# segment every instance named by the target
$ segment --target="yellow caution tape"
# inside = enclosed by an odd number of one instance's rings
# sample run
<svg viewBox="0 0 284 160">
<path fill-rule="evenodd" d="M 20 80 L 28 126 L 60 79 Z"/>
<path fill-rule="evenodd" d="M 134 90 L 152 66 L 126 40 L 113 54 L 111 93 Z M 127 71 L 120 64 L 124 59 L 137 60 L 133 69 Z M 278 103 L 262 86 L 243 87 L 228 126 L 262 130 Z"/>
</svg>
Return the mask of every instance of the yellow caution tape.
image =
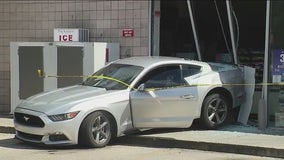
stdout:
<svg viewBox="0 0 284 160">
<path fill-rule="evenodd" d="M 106 79 L 117 82 L 124 85 L 128 87 L 130 87 L 130 85 L 122 81 L 115 78 L 110 77 L 101 75 L 97 76 L 91 75 L 93 76 L 57 76 L 47 75 L 44 77 L 55 78 L 78 78 L 76 77 L 85 78 L 97 78 Z"/>
<path fill-rule="evenodd" d="M 130 87 L 130 85 L 122 81 L 115 78 L 110 77 L 106 76 L 105 76 L 99 75 L 101 76 L 90 76 L 88 77 L 96 78 L 100 78 L 109 80 L 117 82 L 124 85 L 128 87 Z"/>
<path fill-rule="evenodd" d="M 145 91 L 149 91 L 148 92 L 157 90 L 173 88 L 187 87 L 200 86 L 264 86 L 264 85 L 268 86 L 272 86 L 276 85 L 281 86 L 283 85 L 284 87 L 284 82 L 281 82 L 277 83 L 253 83 L 249 84 L 243 83 L 235 83 L 215 84 L 211 83 L 197 84 L 183 85 L 171 87 L 157 88 L 146 88 Z M 89 76 L 72 76 L 48 75 L 39 76 L 39 77 L 44 78 L 75 78 L 79 77 L 84 78 L 100 78 L 109 80 L 117 82 L 133 89 L 137 90 L 137 89 L 130 86 L 131 85 L 127 83 L 115 78 L 101 75 L 97 76 L 93 75 Z M 39 75 L 41 75 L 38 70 Z"/>
</svg>

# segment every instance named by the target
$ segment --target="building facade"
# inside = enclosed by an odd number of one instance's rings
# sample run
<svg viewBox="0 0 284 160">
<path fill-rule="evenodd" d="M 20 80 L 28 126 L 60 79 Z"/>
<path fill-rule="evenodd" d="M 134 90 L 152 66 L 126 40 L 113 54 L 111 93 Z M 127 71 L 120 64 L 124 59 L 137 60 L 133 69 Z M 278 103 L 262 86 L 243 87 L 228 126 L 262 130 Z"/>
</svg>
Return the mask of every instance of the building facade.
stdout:
<svg viewBox="0 0 284 160">
<path fill-rule="evenodd" d="M 149 7 L 150 1 L 138 0 L 127 1 L 91 0 L 23 0 L 15 1 L 0 1 L 0 113 L 10 113 L 10 42 L 53 42 L 53 32 L 54 28 L 80 28 L 89 30 L 89 42 L 114 42 L 120 44 L 120 58 L 135 56 L 148 55 L 149 45 Z M 122 30 L 128 28 L 134 29 L 134 37 L 123 37 Z"/>
</svg>

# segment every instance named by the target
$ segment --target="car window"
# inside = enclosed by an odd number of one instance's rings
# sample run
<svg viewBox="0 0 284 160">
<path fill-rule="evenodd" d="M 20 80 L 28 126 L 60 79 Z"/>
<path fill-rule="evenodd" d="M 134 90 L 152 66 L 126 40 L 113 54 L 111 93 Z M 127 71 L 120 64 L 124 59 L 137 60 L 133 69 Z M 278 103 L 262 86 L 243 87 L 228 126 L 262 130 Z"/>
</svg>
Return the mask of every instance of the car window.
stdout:
<svg viewBox="0 0 284 160">
<path fill-rule="evenodd" d="M 139 84 L 145 83 L 145 88 L 161 88 L 159 89 L 165 88 L 174 87 L 182 85 L 186 84 L 185 83 L 182 79 L 182 77 L 180 67 L 179 65 L 176 65 L 172 66 L 165 66 L 157 68 L 151 71 L 147 74 L 146 74 L 144 78 Z"/>
<path fill-rule="evenodd" d="M 192 65 L 182 65 L 182 74 L 184 78 L 186 78 L 192 76 L 201 72 L 201 68 L 200 66 Z"/>
<path fill-rule="evenodd" d="M 105 88 L 108 90 L 119 90 L 126 89 L 137 76 L 143 69 L 143 67 L 133 65 L 121 64 L 115 64 L 115 63 L 101 69 L 95 73 L 82 84 L 84 85 L 98 87 Z"/>
</svg>

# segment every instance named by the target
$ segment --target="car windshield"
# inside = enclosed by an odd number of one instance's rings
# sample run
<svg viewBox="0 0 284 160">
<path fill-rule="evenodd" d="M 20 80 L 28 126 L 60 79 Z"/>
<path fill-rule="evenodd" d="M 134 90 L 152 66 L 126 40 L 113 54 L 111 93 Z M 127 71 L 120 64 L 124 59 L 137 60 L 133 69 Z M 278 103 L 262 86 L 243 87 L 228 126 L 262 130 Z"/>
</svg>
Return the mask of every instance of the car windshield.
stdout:
<svg viewBox="0 0 284 160">
<path fill-rule="evenodd" d="M 104 88 L 108 90 L 119 90 L 126 89 L 137 76 L 143 69 L 143 67 L 133 65 L 123 64 L 119 64 L 113 63 L 101 69 L 95 73 L 85 81 L 84 81 L 82 85 L 97 87 Z"/>
</svg>

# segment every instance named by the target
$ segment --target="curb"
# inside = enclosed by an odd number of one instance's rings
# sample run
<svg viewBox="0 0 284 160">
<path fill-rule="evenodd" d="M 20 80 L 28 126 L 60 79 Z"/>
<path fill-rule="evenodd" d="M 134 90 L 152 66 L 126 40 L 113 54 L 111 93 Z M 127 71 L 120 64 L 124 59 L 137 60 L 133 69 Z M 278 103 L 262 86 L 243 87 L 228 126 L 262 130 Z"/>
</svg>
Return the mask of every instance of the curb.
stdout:
<svg viewBox="0 0 284 160">
<path fill-rule="evenodd" d="M 14 127 L 12 127 L 0 126 L 0 133 L 4 133 L 13 134 L 15 133 L 15 131 Z"/>
<path fill-rule="evenodd" d="M 6 113 L 8 114 L 0 114 L 0 119 L 5 121 L 3 122 L 1 122 L 0 127 L 0 133 L 4 133 L 13 134 L 15 133 L 15 130 L 13 124 L 13 115 L 11 114 Z"/>
<path fill-rule="evenodd" d="M 139 146 L 148 147 L 169 148 L 191 149 L 197 150 L 210 151 L 219 152 L 230 153 L 241 154 L 259 156 L 269 157 L 280 158 L 284 158 L 284 149 L 269 148 L 263 147 L 252 146 L 240 145 L 216 143 L 206 142 L 190 141 L 178 140 L 170 138 L 151 137 L 137 136 L 125 136 L 127 137 L 122 137 L 117 139 L 117 143 L 123 145 Z"/>
</svg>

